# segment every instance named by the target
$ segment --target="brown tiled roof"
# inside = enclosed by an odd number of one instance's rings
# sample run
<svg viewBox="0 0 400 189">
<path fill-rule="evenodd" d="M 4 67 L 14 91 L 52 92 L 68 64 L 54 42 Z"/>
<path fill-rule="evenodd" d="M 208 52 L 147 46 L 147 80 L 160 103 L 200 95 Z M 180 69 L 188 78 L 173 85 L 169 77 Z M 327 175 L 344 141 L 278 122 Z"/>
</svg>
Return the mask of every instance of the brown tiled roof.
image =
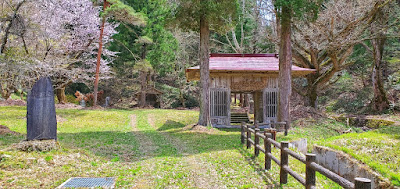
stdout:
<svg viewBox="0 0 400 189">
<path fill-rule="evenodd" d="M 216 72 L 239 73 L 243 72 L 250 73 L 248 72 L 260 73 L 279 74 L 279 60 L 277 54 L 211 54 L 210 59 L 210 73 Z M 303 68 L 293 65 L 292 68 L 292 75 L 297 76 L 303 76 L 311 73 L 316 71 L 313 69 Z M 187 69 L 186 72 L 199 72 L 199 66 L 195 66 Z"/>
</svg>

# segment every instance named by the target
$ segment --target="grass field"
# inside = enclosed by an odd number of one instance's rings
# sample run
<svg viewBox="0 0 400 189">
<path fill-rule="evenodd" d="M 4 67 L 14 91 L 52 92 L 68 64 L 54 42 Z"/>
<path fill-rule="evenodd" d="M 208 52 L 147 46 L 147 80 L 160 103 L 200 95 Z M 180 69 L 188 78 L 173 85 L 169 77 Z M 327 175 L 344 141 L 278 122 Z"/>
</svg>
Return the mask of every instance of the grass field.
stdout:
<svg viewBox="0 0 400 189">
<path fill-rule="evenodd" d="M 1 160 L 0 165 L 0 188 L 54 188 L 71 177 L 116 177 L 117 188 L 256 188 L 277 187 L 279 180 L 279 167 L 274 163 L 271 170 L 266 173 L 263 169 L 263 155 L 257 158 L 253 158 L 253 149 L 247 151 L 240 143 L 240 133 L 236 130 L 216 130 L 208 128 L 200 130 L 189 130 L 184 126 L 197 122 L 198 112 L 194 111 L 172 110 L 136 110 L 132 111 L 112 110 L 107 111 L 60 109 L 56 114 L 63 120 L 58 125 L 58 139 L 61 149 L 48 152 L 23 152 L 15 150 L 11 147 L 13 143 L 17 143 L 25 138 L 25 136 L 0 136 L 0 153 L 10 156 Z M 287 137 L 278 136 L 278 140 L 289 140 L 304 137 L 312 141 L 317 138 L 328 138 L 338 134 L 337 130 L 347 130 L 345 126 L 327 121 L 316 124 L 311 127 L 295 127 Z M 26 109 L 22 107 L 0 107 L 0 124 L 8 126 L 11 130 L 26 134 Z M 318 188 L 341 188 L 319 174 L 317 180 Z M 290 167 L 299 173 L 304 174 L 304 165 L 291 158 Z M 289 175 L 289 183 L 282 188 L 303 188 Z M 278 157 L 279 153 L 275 148 L 273 152 Z"/>
</svg>

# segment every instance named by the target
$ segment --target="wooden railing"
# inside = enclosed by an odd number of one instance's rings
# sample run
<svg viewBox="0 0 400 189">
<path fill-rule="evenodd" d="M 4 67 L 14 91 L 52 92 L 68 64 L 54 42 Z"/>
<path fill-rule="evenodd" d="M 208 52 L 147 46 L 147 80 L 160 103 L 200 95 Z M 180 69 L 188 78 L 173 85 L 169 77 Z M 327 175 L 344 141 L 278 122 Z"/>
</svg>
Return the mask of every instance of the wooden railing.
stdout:
<svg viewBox="0 0 400 189">
<path fill-rule="evenodd" d="M 280 132 L 284 132 L 285 137 L 288 134 L 289 124 L 288 122 L 275 122 L 271 120 L 270 122 L 266 123 L 259 123 L 262 125 L 268 125 L 271 127 L 269 128 L 275 129 L 275 130 Z M 256 119 L 255 124 L 258 124 L 258 122 Z M 252 127 L 254 128 L 254 126 L 249 126 Z"/>
<path fill-rule="evenodd" d="M 327 169 L 316 163 L 316 155 L 309 153 L 304 156 L 293 151 L 289 149 L 289 142 L 283 142 L 279 143 L 273 140 L 273 134 L 266 130 L 262 133 L 258 127 L 257 121 L 254 126 L 254 129 L 250 126 L 243 123 L 241 125 L 241 143 L 246 145 L 248 150 L 254 145 L 254 153 L 257 158 L 261 150 L 265 155 L 265 162 L 264 167 L 267 171 L 271 169 L 271 162 L 273 161 L 280 166 L 280 184 L 287 184 L 288 174 L 289 174 L 299 182 L 307 189 L 315 188 L 316 182 L 316 172 L 320 173 L 344 188 L 349 189 L 372 189 L 371 180 L 364 178 L 355 178 L 355 183 L 353 183 L 333 172 Z M 301 162 L 305 164 L 306 168 L 305 179 L 300 175 L 292 170 L 289 166 L 289 156 L 290 156 Z M 271 154 L 272 145 L 279 149 L 280 149 L 280 159 L 279 159 Z M 263 139 L 264 147 L 260 146 L 260 139 Z M 255 136 L 253 141 L 252 136 Z"/>
</svg>

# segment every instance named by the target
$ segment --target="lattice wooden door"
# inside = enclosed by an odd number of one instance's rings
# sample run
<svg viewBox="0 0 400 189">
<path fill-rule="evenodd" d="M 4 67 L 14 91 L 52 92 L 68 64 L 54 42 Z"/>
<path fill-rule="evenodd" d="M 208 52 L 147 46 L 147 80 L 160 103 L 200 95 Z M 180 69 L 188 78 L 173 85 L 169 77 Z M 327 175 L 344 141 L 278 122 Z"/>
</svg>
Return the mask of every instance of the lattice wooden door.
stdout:
<svg viewBox="0 0 400 189">
<path fill-rule="evenodd" d="M 278 102 L 278 88 L 268 88 L 263 91 L 263 108 L 264 114 L 263 119 L 265 123 L 272 121 L 276 122 L 277 120 Z"/>
<path fill-rule="evenodd" d="M 229 89 L 221 88 L 211 88 L 210 91 L 210 111 L 211 121 L 214 126 L 214 124 L 221 125 L 229 125 L 230 113 L 230 100 L 231 102 L 230 95 L 230 91 Z"/>
</svg>

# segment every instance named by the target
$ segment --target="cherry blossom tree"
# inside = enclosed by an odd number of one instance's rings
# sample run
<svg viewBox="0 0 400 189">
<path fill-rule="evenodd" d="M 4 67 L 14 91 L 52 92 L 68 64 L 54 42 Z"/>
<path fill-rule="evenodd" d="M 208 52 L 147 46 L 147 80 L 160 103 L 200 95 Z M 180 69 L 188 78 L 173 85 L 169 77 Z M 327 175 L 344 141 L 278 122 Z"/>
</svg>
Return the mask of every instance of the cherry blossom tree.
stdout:
<svg viewBox="0 0 400 189">
<path fill-rule="evenodd" d="M 25 66 L 29 66 L 31 72 L 38 77 L 43 76 L 51 76 L 55 85 L 59 102 L 65 102 L 64 88 L 70 83 L 75 82 L 85 82 L 93 80 L 96 61 L 95 57 L 98 46 L 97 40 L 99 35 L 100 15 L 101 8 L 95 5 L 89 0 L 43 0 L 31 1 L 27 0 L 20 8 L 16 14 L 24 23 L 25 27 L 23 36 L 25 40 L 22 44 L 20 40 L 9 40 L 2 55 L 4 60 L 16 60 L 15 52 L 23 55 L 25 61 L 30 63 Z M 108 65 L 112 58 L 117 53 L 105 50 L 102 57 L 100 70 L 105 78 L 111 71 Z M 106 22 L 104 29 L 104 44 L 110 43 L 112 35 L 116 33 L 114 29 L 116 26 Z M 18 81 L 29 83 L 29 80 L 35 80 L 36 77 L 22 78 Z M 11 86 L 11 84 L 3 84 L 6 78 L 1 76 L 2 85 Z M 19 2 L 9 1 L 10 6 L 10 10 L 13 10 L 12 5 Z M 2 24 L 6 25 L 11 22 L 3 19 Z M 10 72 L 17 72 L 22 69 L 20 67 Z M 9 11 L 9 15 L 14 15 L 16 11 Z M 5 61 L 0 66 L 10 64 Z M 25 46 L 25 53 L 20 52 Z M 9 35 L 14 35 L 15 32 Z M 18 25 L 14 23 L 11 25 Z"/>
</svg>

